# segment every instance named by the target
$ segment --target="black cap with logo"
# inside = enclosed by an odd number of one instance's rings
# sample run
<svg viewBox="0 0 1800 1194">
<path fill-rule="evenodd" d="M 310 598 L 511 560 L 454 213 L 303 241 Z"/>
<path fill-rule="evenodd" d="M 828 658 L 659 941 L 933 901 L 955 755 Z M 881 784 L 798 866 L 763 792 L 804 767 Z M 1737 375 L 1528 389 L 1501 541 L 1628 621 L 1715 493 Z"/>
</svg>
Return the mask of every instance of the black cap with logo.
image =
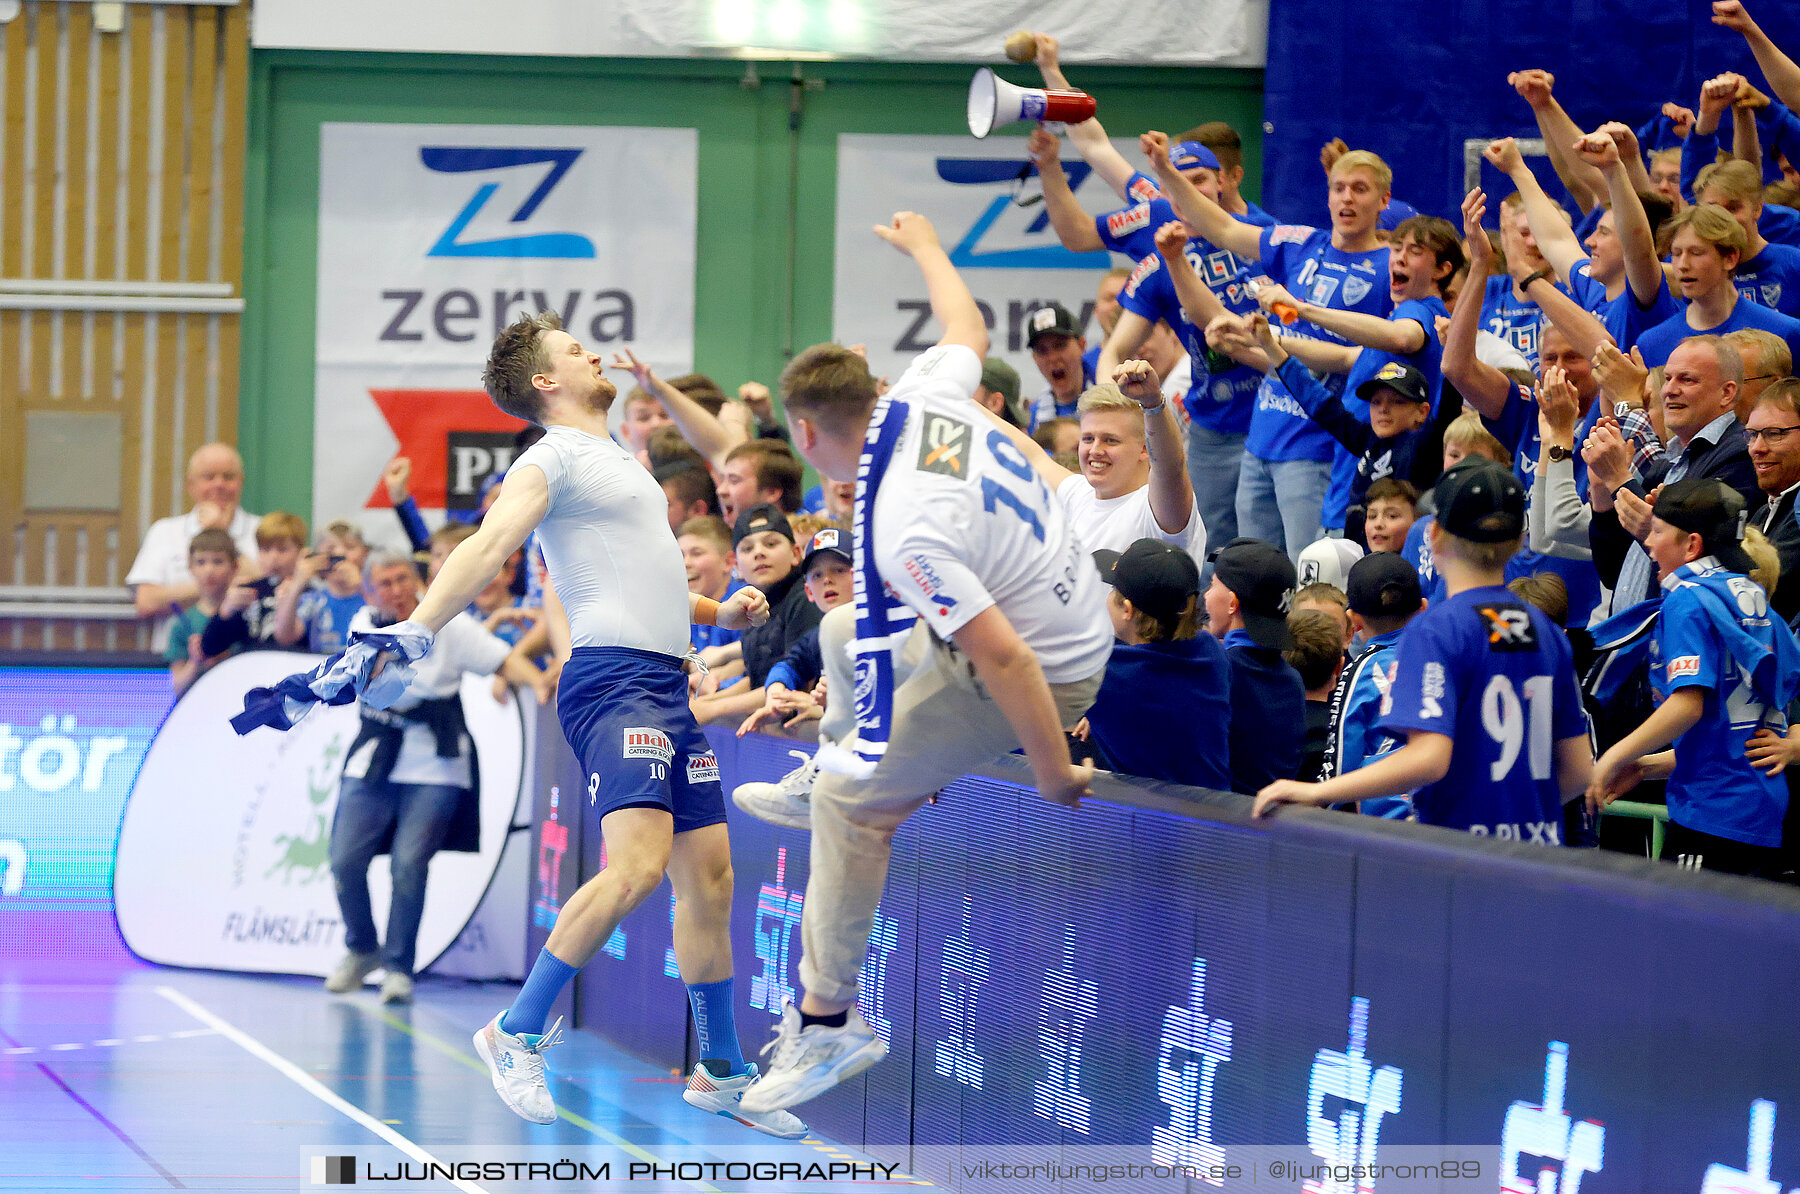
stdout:
<svg viewBox="0 0 1800 1194">
<path fill-rule="evenodd" d="M 763 503 L 752 507 L 740 514 L 733 530 L 732 543 L 734 550 L 741 540 L 752 533 L 773 532 L 781 535 L 793 542 L 794 535 L 786 514 L 776 505 L 771 503 Z"/>
<path fill-rule="evenodd" d="M 1392 390 L 1406 400 L 1415 403 L 1426 403 L 1430 401 L 1429 388 L 1423 373 L 1409 363 L 1399 360 L 1391 360 L 1381 366 L 1377 373 L 1358 385 L 1355 396 L 1368 403 L 1377 391 L 1383 389 Z"/>
<path fill-rule="evenodd" d="M 1290 650 L 1294 644 L 1286 621 L 1297 579 L 1296 569 L 1286 553 L 1272 544 L 1258 540 L 1239 537 L 1211 555 L 1215 577 L 1236 596 L 1246 631 L 1259 645 L 1278 650 Z"/>
<path fill-rule="evenodd" d="M 1103 549 L 1091 553 L 1103 579 L 1137 608 L 1150 615 L 1166 627 L 1173 629 L 1190 600 L 1199 594 L 1199 567 L 1184 549 L 1156 539 L 1145 538 L 1132 543 L 1124 553 Z"/>
<path fill-rule="evenodd" d="M 1034 309 L 1027 318 L 1027 345 L 1034 348 L 1040 336 L 1054 334 L 1079 339 L 1082 335 L 1081 326 L 1067 308 L 1055 303 Z"/>
</svg>

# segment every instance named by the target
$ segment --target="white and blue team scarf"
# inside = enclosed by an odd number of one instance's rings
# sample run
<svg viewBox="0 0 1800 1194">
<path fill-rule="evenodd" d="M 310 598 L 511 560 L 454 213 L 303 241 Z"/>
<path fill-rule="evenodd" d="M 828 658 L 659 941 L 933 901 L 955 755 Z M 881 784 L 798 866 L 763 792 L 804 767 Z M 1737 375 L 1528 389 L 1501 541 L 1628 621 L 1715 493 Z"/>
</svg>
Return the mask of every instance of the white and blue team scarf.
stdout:
<svg viewBox="0 0 1800 1194">
<path fill-rule="evenodd" d="M 386 709 L 403 695 L 417 672 L 412 665 L 430 652 L 434 635 L 419 623 L 408 621 L 379 629 L 353 632 L 345 650 L 328 658 L 312 671 L 288 676 L 271 688 L 252 688 L 244 697 L 245 710 L 230 720 L 239 736 L 263 725 L 285 732 L 321 705 L 343 705 L 359 698 L 376 709 Z M 396 656 L 378 677 L 370 678 L 375 664 L 383 652 Z"/>
<path fill-rule="evenodd" d="M 897 659 L 916 621 L 916 615 L 888 589 L 881 577 L 872 551 L 875 496 L 904 431 L 911 408 L 908 403 L 883 396 L 873 410 L 859 463 L 854 503 L 856 527 L 854 547 L 855 589 L 855 637 L 851 647 L 854 660 L 856 735 L 851 742 L 822 744 L 816 756 L 821 769 L 861 779 L 869 778 L 885 755 L 891 731 Z"/>
</svg>

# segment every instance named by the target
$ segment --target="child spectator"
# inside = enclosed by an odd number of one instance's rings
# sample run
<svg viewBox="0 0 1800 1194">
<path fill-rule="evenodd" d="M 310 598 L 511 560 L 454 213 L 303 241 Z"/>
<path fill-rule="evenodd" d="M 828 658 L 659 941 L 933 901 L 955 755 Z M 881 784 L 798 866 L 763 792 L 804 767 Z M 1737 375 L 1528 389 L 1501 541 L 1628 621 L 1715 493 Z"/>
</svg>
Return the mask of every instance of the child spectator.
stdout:
<svg viewBox="0 0 1800 1194">
<path fill-rule="evenodd" d="M 1278 781 L 1259 792 L 1255 812 L 1265 816 L 1284 803 L 1325 804 L 1412 792 L 1420 821 L 1486 836 L 1556 845 L 1562 842 L 1563 804 L 1586 789 L 1592 762 L 1569 641 L 1540 611 L 1518 600 L 1501 585 L 1507 560 L 1518 550 L 1525 530 L 1525 490 L 1514 474 L 1487 461 L 1466 461 L 1446 473 L 1432 491 L 1437 517 L 1430 534 L 1432 552 L 1447 581 L 1448 599 L 1423 613 L 1398 642 L 1394 679 L 1378 729 L 1407 739 L 1405 745 L 1355 771 L 1317 784 Z"/>
<path fill-rule="evenodd" d="M 681 525 L 677 538 L 684 560 L 689 591 L 722 603 L 746 583 L 732 575 L 733 559 L 730 528 L 717 516 L 708 515 L 689 519 Z M 726 660 L 726 654 L 715 649 L 734 648 L 729 657 L 737 658 L 736 646 L 742 637 L 740 632 L 711 625 L 693 624 L 691 641 L 707 664 L 715 667 Z"/>
<path fill-rule="evenodd" d="M 1081 437 L 1080 423 L 1076 418 L 1058 417 L 1042 422 L 1032 434 L 1032 438 L 1053 458 L 1062 455 L 1073 455 L 1077 453 Z"/>
<path fill-rule="evenodd" d="M 1560 576 L 1552 573 L 1536 573 L 1531 575 L 1512 579 L 1507 585 L 1509 591 L 1541 610 L 1560 627 L 1566 628 L 1570 605 L 1567 585 Z"/>
<path fill-rule="evenodd" d="M 768 670 L 763 705 L 747 718 L 737 731 L 739 737 L 779 718 L 784 729 L 793 730 L 803 722 L 821 718 L 824 701 L 815 699 L 813 691 L 823 674 L 819 627 L 815 626 L 800 637 L 779 663 Z M 850 531 L 827 525 L 810 538 L 800 569 L 807 598 L 823 614 L 854 599 L 854 547 Z M 736 791 L 743 792 L 751 787 L 745 784 Z"/>
<path fill-rule="evenodd" d="M 1288 392 L 1314 421 L 1357 458 L 1356 471 L 1350 485 L 1345 527 L 1346 537 L 1362 544 L 1367 491 L 1376 480 L 1394 476 L 1421 488 L 1429 486 L 1441 470 L 1444 427 L 1432 419 L 1430 390 L 1424 374 L 1406 360 L 1390 360 L 1356 389 L 1355 396 L 1370 406 L 1366 421 L 1352 414 L 1342 399 L 1320 383 L 1299 359 L 1288 355 L 1266 318 L 1258 316 L 1252 322 L 1261 346 L 1271 362 L 1270 384 Z"/>
<path fill-rule="evenodd" d="M 330 524 L 320 536 L 314 553 L 299 559 L 292 577 L 277 588 L 276 639 L 283 647 L 305 642 L 304 650 L 329 655 L 345 649 L 349 623 L 363 607 L 362 566 L 369 550 L 358 529 L 348 522 L 340 521 Z"/>
<path fill-rule="evenodd" d="M 1290 629 L 1292 622 L 1292 614 L 1308 610 L 1321 612 L 1330 617 L 1338 628 L 1342 642 L 1340 650 L 1347 649 L 1351 641 L 1352 631 L 1346 594 L 1335 582 L 1315 581 L 1304 585 L 1296 591 L 1290 607 Z M 1343 543 L 1343 540 L 1328 540 L 1323 542 Z"/>
<path fill-rule="evenodd" d="M 1746 740 L 1768 741 L 1786 730 L 1785 710 L 1800 688 L 1800 650 L 1787 628 L 1768 614 L 1767 591 L 1774 579 L 1773 553 L 1760 531 L 1745 528 L 1745 505 L 1740 493 L 1714 478 L 1691 478 L 1668 484 L 1658 497 L 1647 542 L 1665 593 L 1650 657 L 1652 682 L 1663 702 L 1643 725 L 1607 750 L 1596 765 L 1588 793 L 1590 807 L 1598 810 L 1642 779 L 1666 776 L 1669 822 L 1662 856 L 1689 868 L 1775 878 L 1789 791 L 1781 776 L 1760 771 L 1756 742 L 1747 756 Z M 1753 554 L 1766 556 L 1760 568 Z"/>
<path fill-rule="evenodd" d="M 201 654 L 210 659 L 236 648 L 254 649 L 278 647 L 275 637 L 276 590 L 293 575 L 308 535 L 303 521 L 294 514 L 279 511 L 263 516 L 255 531 L 261 579 L 231 586 L 221 604 L 217 615 L 207 621 L 201 636 Z"/>
<path fill-rule="evenodd" d="M 1355 771 L 1397 743 L 1377 727 L 1395 676 L 1395 648 L 1403 628 L 1425 607 L 1417 571 L 1400 555 L 1384 552 L 1368 555 L 1352 569 L 1349 592 L 1351 621 L 1365 645 L 1345 670 L 1334 691 L 1322 780 Z M 1360 803 L 1362 813 L 1399 819 L 1413 819 L 1413 805 L 1409 796 L 1375 797 Z"/>
<path fill-rule="evenodd" d="M 1117 772 L 1216 790 L 1230 789 L 1231 669 L 1223 647 L 1214 636 L 1200 633 L 1199 568 L 1187 551 L 1159 540 L 1147 538 L 1134 542 L 1124 553 L 1102 550 L 1093 553 L 1102 576 L 1112 587 L 1106 603 L 1116 638 L 1099 693 L 1085 719 L 1087 734 L 1104 765 Z M 1181 733 L 1169 733 L 1168 709 L 1181 709 Z"/>
<path fill-rule="evenodd" d="M 1373 482 L 1364 497 L 1364 534 L 1369 552 L 1398 553 L 1405 547 L 1408 534 L 1416 520 L 1419 491 L 1411 482 L 1390 475 Z"/>
<path fill-rule="evenodd" d="M 1297 778 L 1310 781 L 1321 778 L 1330 721 L 1331 695 L 1343 668 L 1346 632 L 1334 613 L 1321 609 L 1297 609 L 1288 616 L 1288 626 L 1295 645 L 1282 656 L 1298 673 L 1305 688 L 1305 729 Z"/>
<path fill-rule="evenodd" d="M 227 530 L 207 528 L 191 539 L 188 556 L 189 571 L 199 591 L 196 603 L 176 616 L 172 624 L 164 655 L 170 664 L 170 678 L 176 696 L 183 694 L 199 676 L 223 656 L 205 656 L 201 643 L 205 625 L 218 611 L 235 574 L 239 557 L 236 545 Z"/>
<path fill-rule="evenodd" d="M 1445 432 L 1443 466 L 1445 472 L 1470 456 L 1485 458 L 1510 469 L 1513 463 L 1512 455 L 1488 429 L 1477 411 L 1468 410 L 1451 423 Z M 1427 533 L 1435 520 L 1428 514 L 1416 518 L 1409 530 L 1401 552 L 1418 571 L 1424 595 L 1429 603 L 1441 602 L 1446 596 L 1444 581 L 1432 558 Z"/>
<path fill-rule="evenodd" d="M 1213 577 L 1204 599 L 1211 634 L 1222 640 L 1231 666 L 1231 738 L 1232 790 L 1251 795 L 1277 779 L 1291 779 L 1298 771 L 1305 718 L 1305 689 L 1298 674 L 1280 655 L 1294 645 L 1286 620 L 1296 580 L 1296 568 L 1283 550 L 1263 541 L 1237 538 L 1213 555 Z"/>
<path fill-rule="evenodd" d="M 692 704 L 696 718 L 701 724 L 736 724 L 764 704 L 764 686 L 768 673 L 806 632 L 817 627 L 823 615 L 807 598 L 798 566 L 801 554 L 788 517 L 777 505 L 762 502 L 742 512 L 733 531 L 733 545 L 739 576 L 765 594 L 771 610 L 766 624 L 744 631 L 740 641 L 747 683 L 713 695 L 696 697 Z"/>
</svg>

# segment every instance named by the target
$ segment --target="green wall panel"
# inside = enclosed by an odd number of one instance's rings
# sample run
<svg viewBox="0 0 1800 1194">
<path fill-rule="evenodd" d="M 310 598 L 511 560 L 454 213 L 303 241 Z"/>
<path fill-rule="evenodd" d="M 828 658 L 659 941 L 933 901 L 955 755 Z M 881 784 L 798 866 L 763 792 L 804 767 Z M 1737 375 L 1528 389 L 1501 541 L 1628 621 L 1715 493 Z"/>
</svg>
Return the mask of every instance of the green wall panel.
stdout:
<svg viewBox="0 0 1800 1194">
<path fill-rule="evenodd" d="M 246 199 L 245 313 L 239 439 L 246 459 L 250 509 L 311 509 L 319 126 L 326 121 L 674 126 L 698 129 L 700 167 L 695 366 L 730 388 L 751 377 L 773 383 L 788 353 L 831 335 L 836 140 L 840 133 L 966 133 L 963 114 L 970 67 L 945 65 L 697 60 L 582 60 L 281 52 L 258 52 L 254 61 Z M 1259 70 L 1074 69 L 1074 78 L 1099 96 L 1101 118 L 1116 137 L 1156 126 L 1172 133 L 1208 118 L 1232 122 L 1246 137 L 1247 192 L 1254 197 L 1260 172 L 1262 80 Z M 1026 83 L 1033 72 L 1013 70 L 1010 77 Z M 1003 132 L 1023 137 L 1022 124 Z"/>
</svg>

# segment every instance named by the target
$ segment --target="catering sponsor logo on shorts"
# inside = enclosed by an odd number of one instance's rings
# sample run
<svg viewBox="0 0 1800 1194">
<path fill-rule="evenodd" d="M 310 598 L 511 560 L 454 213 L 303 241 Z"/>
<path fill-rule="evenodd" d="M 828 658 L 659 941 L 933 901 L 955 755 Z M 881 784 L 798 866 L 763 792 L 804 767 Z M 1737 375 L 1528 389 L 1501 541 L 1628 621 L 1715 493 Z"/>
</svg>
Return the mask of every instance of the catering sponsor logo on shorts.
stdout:
<svg viewBox="0 0 1800 1194">
<path fill-rule="evenodd" d="M 1106 225 L 1109 235 L 1115 239 L 1119 239 L 1132 232 L 1147 225 L 1149 218 L 1148 204 L 1140 203 L 1132 207 L 1116 211 L 1106 217 Z"/>
<path fill-rule="evenodd" d="M 1671 659 L 1667 666 L 1667 673 L 1670 680 L 1682 677 L 1698 676 L 1700 669 L 1700 657 L 1696 655 L 1688 655 Z"/>
<path fill-rule="evenodd" d="M 674 750 L 672 742 L 666 733 L 656 728 L 634 727 L 623 730 L 623 759 L 648 759 L 667 764 L 672 761 Z"/>
<path fill-rule="evenodd" d="M 718 782 L 720 778 L 718 761 L 713 751 L 706 754 L 690 757 L 687 764 L 687 778 L 690 785 L 708 782 Z"/>
</svg>

